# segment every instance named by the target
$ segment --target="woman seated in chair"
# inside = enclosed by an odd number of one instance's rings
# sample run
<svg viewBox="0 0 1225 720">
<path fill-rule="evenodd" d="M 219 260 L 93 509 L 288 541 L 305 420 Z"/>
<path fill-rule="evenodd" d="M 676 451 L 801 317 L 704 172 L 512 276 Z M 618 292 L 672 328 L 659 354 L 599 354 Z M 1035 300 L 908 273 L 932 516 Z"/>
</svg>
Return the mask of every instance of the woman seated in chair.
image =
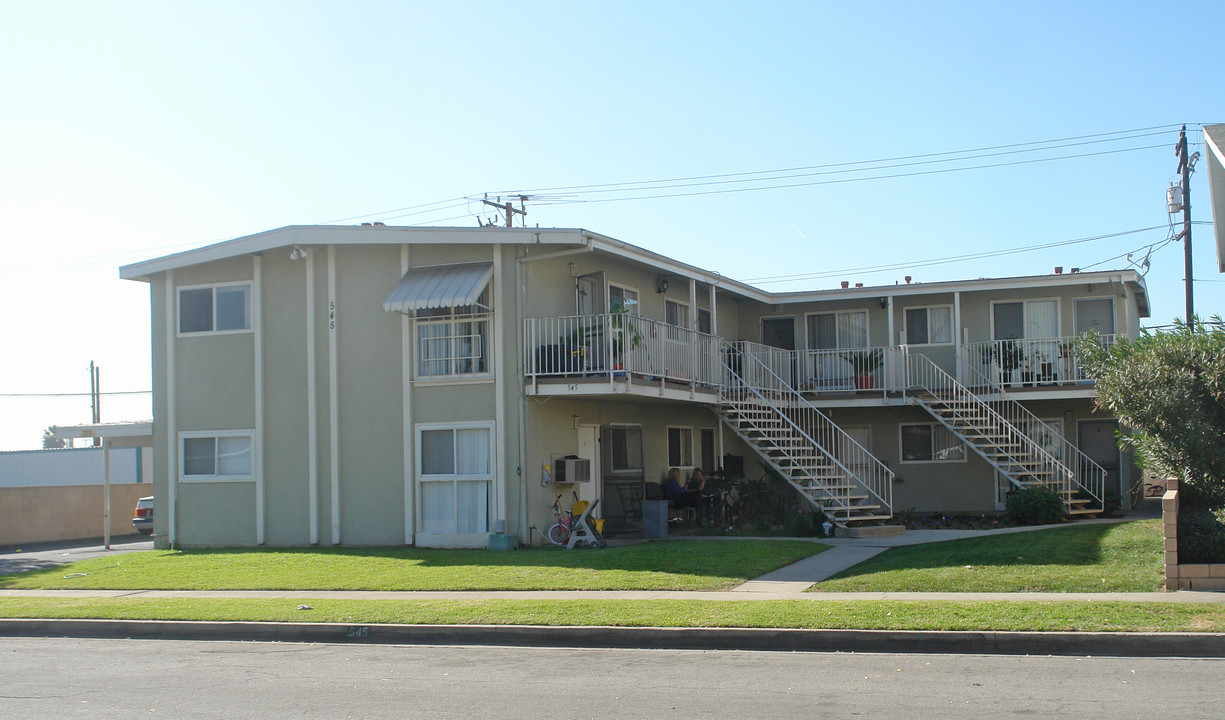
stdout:
<svg viewBox="0 0 1225 720">
<path fill-rule="evenodd" d="M 678 468 L 671 468 L 663 485 L 663 494 L 676 509 L 692 507 L 700 514 L 702 496 L 701 489 L 704 488 L 705 482 L 699 469 L 694 471 L 698 484 L 694 490 L 694 477 L 691 478 L 686 487 L 682 487 L 679 482 L 680 472 Z"/>
</svg>

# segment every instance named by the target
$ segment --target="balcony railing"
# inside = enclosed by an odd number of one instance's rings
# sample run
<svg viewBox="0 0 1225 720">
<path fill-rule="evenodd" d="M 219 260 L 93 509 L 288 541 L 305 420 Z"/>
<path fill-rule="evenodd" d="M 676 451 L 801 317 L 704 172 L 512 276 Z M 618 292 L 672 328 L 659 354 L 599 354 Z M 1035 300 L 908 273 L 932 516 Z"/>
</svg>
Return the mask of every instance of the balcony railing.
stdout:
<svg viewBox="0 0 1225 720">
<path fill-rule="evenodd" d="M 990 384 L 996 384 L 1005 388 L 1027 388 L 1083 384 L 1091 384 L 1092 380 L 1085 375 L 1075 350 L 1076 336 L 1044 339 L 1019 339 L 972 343 L 963 347 L 962 360 L 964 367 L 959 374 L 962 382 L 979 393 L 991 390 Z M 1100 335 L 1100 341 L 1105 348 L 1111 347 L 1116 340 L 1116 335 Z"/>
<path fill-rule="evenodd" d="M 722 367 L 719 356 L 722 340 L 716 336 L 625 313 L 607 313 L 596 315 L 530 318 L 524 320 L 525 374 L 529 379 L 548 378 L 603 378 L 612 381 L 634 378 L 658 382 L 670 381 L 706 387 L 719 385 Z"/>
</svg>

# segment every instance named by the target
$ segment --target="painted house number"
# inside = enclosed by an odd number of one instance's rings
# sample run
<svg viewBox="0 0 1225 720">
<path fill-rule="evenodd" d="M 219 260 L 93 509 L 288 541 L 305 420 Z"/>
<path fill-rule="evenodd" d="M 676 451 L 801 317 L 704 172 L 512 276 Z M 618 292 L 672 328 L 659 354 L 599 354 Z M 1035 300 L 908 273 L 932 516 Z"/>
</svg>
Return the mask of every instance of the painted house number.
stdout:
<svg viewBox="0 0 1225 720">
<path fill-rule="evenodd" d="M 336 305 L 335 301 L 329 301 L 329 330 L 335 330 L 336 326 Z"/>
</svg>

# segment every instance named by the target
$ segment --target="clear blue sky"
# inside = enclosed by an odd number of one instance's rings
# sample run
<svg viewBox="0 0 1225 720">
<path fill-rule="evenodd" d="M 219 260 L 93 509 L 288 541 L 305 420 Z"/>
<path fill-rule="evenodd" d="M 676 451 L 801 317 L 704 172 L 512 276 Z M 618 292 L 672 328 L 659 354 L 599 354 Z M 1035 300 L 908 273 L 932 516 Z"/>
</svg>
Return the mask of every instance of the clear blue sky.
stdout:
<svg viewBox="0 0 1225 720">
<path fill-rule="evenodd" d="M 616 2 L 37 2 L 0 0 L 0 67 L 4 67 L 0 215 L 6 257 L 0 271 L 6 340 L 0 358 L 0 394 L 88 392 L 88 361 L 99 362 L 105 391 L 150 387 L 148 287 L 117 279 L 118 265 L 281 226 L 323 222 L 492 191 L 628 182 L 865 161 L 1157 127 L 1158 135 L 961 163 L 984 164 L 1157 145 L 1147 150 L 948 173 L 736 193 L 618 202 L 529 204 L 529 225 L 585 227 L 739 279 L 842 270 L 832 277 L 762 286 L 772 289 L 835 288 L 839 279 L 886 285 L 908 274 L 921 281 L 1051 272 L 1052 266 L 1089 266 L 1164 238 L 1166 229 L 969 262 L 919 266 L 924 260 L 1044 244 L 1165 225 L 1164 188 L 1175 172 L 1175 127 L 1225 121 L 1220 84 L 1225 52 L 1213 33 L 1225 24 L 1225 3 Z M 0 398 L 0 449 L 35 448 L 45 426 L 89 421 L 88 398 Z M 1182 248 L 1175 243 L 1154 253 L 1148 279 L 1155 326 L 1183 315 Z M 1210 225 L 1195 226 L 1197 311 L 1225 312 L 1225 276 L 1216 272 Z M 392 224 L 476 224 L 475 205 L 404 217 L 372 216 Z M 104 421 L 150 417 L 147 397 L 105 397 Z M 1196 219 L 1210 219 L 1203 169 L 1191 185 Z M 885 263 L 914 263 L 878 274 L 854 269 Z M 855 177 L 924 170 L 918 166 Z M 1125 267 L 1120 258 L 1098 268 Z"/>
</svg>

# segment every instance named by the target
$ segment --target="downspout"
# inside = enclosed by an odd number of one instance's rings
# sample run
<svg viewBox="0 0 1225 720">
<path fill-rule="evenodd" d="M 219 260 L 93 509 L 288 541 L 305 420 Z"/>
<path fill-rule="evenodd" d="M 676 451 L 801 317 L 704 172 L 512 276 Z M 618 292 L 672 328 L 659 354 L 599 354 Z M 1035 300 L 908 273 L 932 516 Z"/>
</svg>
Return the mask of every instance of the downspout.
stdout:
<svg viewBox="0 0 1225 720">
<path fill-rule="evenodd" d="M 262 286 L 262 257 L 258 254 L 254 254 L 252 270 L 253 276 L 251 318 L 253 329 L 254 396 L 254 445 L 253 470 L 255 485 L 256 545 L 265 545 L 266 507 L 264 461 L 264 392 L 263 359 Z"/>
<path fill-rule="evenodd" d="M 495 529 L 500 522 L 502 532 L 505 532 L 507 487 L 506 468 L 507 456 L 505 402 L 506 381 L 505 374 L 505 339 L 504 324 L 508 318 L 497 297 L 505 292 L 503 285 L 503 266 L 501 245 L 494 243 L 493 248 L 493 279 L 494 325 L 493 330 L 494 364 L 495 416 L 497 420 L 494 429 L 497 454 L 495 461 L 495 494 L 496 500 Z"/>
<path fill-rule="evenodd" d="M 318 457 L 319 453 L 318 430 L 317 344 L 316 327 L 314 253 L 307 251 L 305 271 L 306 277 L 306 320 L 307 422 L 309 543 L 316 546 L 319 541 L 319 509 L 318 484 L 319 478 Z"/>
<path fill-rule="evenodd" d="M 165 319 L 166 349 L 167 450 L 168 498 L 169 511 L 168 516 L 168 543 L 171 548 L 175 547 L 177 540 L 177 486 L 178 474 L 175 378 L 176 317 L 175 290 L 175 270 L 168 270 L 165 275 L 165 299 L 166 315 Z"/>
<path fill-rule="evenodd" d="M 401 394 L 402 408 L 402 431 L 405 545 L 414 545 L 416 508 L 415 495 L 415 460 L 412 394 L 412 344 L 412 319 L 406 314 L 401 314 L 402 390 Z M 400 257 L 401 278 L 408 273 L 410 263 L 410 246 L 402 243 Z"/>
<path fill-rule="evenodd" d="M 329 244 L 327 273 L 329 302 L 328 309 L 329 391 L 329 424 L 331 512 L 331 540 L 333 545 L 340 544 L 340 524 L 339 451 L 338 375 L 337 358 L 338 354 L 335 245 Z"/>
<path fill-rule="evenodd" d="M 520 542 L 530 545 L 531 541 L 528 520 L 526 461 L 526 383 L 524 361 L 525 349 L 519 344 L 519 358 L 517 362 L 519 391 L 517 400 L 518 408 L 518 435 L 519 453 L 518 464 L 519 486 L 519 526 L 517 530 Z M 516 302 L 515 311 L 516 325 L 522 327 L 524 284 L 522 263 L 524 258 L 517 258 L 515 264 Z M 518 342 L 522 342 L 522 329 L 520 329 Z"/>
</svg>

